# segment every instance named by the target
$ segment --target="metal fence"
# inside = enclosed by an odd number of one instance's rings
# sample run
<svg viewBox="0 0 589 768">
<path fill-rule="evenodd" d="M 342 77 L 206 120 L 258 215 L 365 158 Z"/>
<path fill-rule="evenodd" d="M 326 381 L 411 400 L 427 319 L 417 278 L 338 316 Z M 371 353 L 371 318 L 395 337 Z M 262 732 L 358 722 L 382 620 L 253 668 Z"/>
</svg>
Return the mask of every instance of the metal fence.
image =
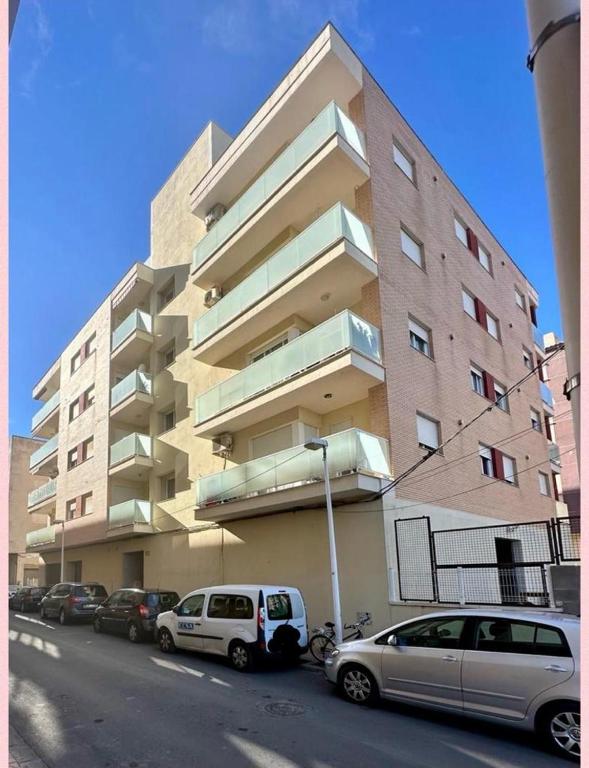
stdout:
<svg viewBox="0 0 589 768">
<path fill-rule="evenodd" d="M 541 521 L 432 531 L 429 517 L 395 519 L 395 531 L 400 599 L 444 603 L 504 605 L 543 607 L 550 606 L 550 596 L 547 578 L 547 566 L 580 559 L 578 518 L 559 518 Z"/>
</svg>

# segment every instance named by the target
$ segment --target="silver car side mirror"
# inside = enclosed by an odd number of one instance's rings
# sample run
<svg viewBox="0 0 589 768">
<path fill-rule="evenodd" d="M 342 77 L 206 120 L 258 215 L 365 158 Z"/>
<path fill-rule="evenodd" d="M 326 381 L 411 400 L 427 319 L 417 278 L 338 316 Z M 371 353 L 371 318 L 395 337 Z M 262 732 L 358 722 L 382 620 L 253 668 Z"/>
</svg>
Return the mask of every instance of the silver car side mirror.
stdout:
<svg viewBox="0 0 589 768">
<path fill-rule="evenodd" d="M 398 644 L 398 639 L 396 635 L 395 634 L 391 634 L 388 638 L 386 643 L 390 646 L 397 646 Z"/>
</svg>

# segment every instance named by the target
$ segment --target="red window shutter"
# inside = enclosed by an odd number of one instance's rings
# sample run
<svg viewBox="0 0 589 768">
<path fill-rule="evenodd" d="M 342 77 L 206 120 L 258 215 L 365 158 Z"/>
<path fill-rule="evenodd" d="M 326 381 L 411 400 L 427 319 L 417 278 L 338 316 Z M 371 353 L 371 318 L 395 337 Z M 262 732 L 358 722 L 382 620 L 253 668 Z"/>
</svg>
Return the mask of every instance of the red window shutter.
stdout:
<svg viewBox="0 0 589 768">
<path fill-rule="evenodd" d="M 486 307 L 480 299 L 476 298 L 474 299 L 475 307 L 475 313 L 477 322 L 484 328 L 487 329 L 486 316 Z"/>
<path fill-rule="evenodd" d="M 80 364 L 83 363 L 86 358 L 86 346 L 84 343 L 80 349 Z"/>
<path fill-rule="evenodd" d="M 469 228 L 467 228 L 467 242 L 469 250 L 478 258 L 478 240 L 476 236 L 473 231 Z"/>
<path fill-rule="evenodd" d="M 80 464 L 85 458 L 84 453 L 84 444 L 83 442 L 79 444 L 78 444 L 76 448 L 77 448 L 77 459 L 76 464 Z"/>
<path fill-rule="evenodd" d="M 86 400 L 85 393 L 81 394 L 78 399 L 79 405 L 79 409 L 80 413 L 84 411 L 85 409 L 85 404 Z"/>
<path fill-rule="evenodd" d="M 82 513 L 82 497 L 81 495 L 76 497 L 75 502 L 76 500 L 74 517 L 80 517 Z"/>
<path fill-rule="evenodd" d="M 487 372 L 483 370 L 483 375 L 484 393 L 486 398 L 494 402 L 495 401 L 494 378 Z"/>
<path fill-rule="evenodd" d="M 493 469 L 493 473 L 495 478 L 503 480 L 505 479 L 504 474 L 502 453 L 495 448 L 491 448 L 491 453 Z"/>
<path fill-rule="evenodd" d="M 537 356 L 536 359 L 536 363 L 539 367 L 537 368 L 538 374 L 540 381 L 544 382 L 545 380 L 543 367 L 541 358 Z"/>
</svg>

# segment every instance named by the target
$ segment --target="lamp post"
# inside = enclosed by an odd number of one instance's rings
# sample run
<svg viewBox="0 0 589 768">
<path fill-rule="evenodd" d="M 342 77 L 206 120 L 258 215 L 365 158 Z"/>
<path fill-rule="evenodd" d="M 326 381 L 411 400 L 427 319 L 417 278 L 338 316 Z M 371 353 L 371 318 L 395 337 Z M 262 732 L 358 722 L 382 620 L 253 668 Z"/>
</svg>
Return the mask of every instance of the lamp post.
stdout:
<svg viewBox="0 0 589 768">
<path fill-rule="evenodd" d="M 54 524 L 61 524 L 61 546 L 60 569 L 60 582 L 64 582 L 64 552 L 65 530 L 65 520 L 54 520 Z"/>
<path fill-rule="evenodd" d="M 341 643 L 343 636 L 339 587 L 336 545 L 329 473 L 327 461 L 327 453 L 328 441 L 322 438 L 312 438 L 303 445 L 308 450 L 322 450 L 327 515 L 332 591 L 335 631 L 335 640 L 336 644 Z"/>
</svg>

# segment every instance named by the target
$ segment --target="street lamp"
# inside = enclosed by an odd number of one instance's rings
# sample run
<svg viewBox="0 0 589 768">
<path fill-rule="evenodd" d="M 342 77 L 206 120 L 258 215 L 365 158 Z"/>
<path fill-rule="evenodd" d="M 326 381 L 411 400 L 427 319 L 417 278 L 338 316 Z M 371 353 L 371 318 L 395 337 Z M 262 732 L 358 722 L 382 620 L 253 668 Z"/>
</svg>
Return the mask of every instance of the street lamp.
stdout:
<svg viewBox="0 0 589 768">
<path fill-rule="evenodd" d="M 61 524 L 61 548 L 60 571 L 60 582 L 64 582 L 64 551 L 65 529 L 65 519 L 54 519 L 54 524 Z"/>
<path fill-rule="evenodd" d="M 328 530 L 328 534 L 330 557 L 330 562 L 335 632 L 335 640 L 336 644 L 341 643 L 343 638 L 343 631 L 341 613 L 338 573 L 334 523 L 331 494 L 329 473 L 327 461 L 327 453 L 328 441 L 322 438 L 312 438 L 303 445 L 306 449 L 315 451 L 322 449 L 325 488 Z"/>
</svg>

